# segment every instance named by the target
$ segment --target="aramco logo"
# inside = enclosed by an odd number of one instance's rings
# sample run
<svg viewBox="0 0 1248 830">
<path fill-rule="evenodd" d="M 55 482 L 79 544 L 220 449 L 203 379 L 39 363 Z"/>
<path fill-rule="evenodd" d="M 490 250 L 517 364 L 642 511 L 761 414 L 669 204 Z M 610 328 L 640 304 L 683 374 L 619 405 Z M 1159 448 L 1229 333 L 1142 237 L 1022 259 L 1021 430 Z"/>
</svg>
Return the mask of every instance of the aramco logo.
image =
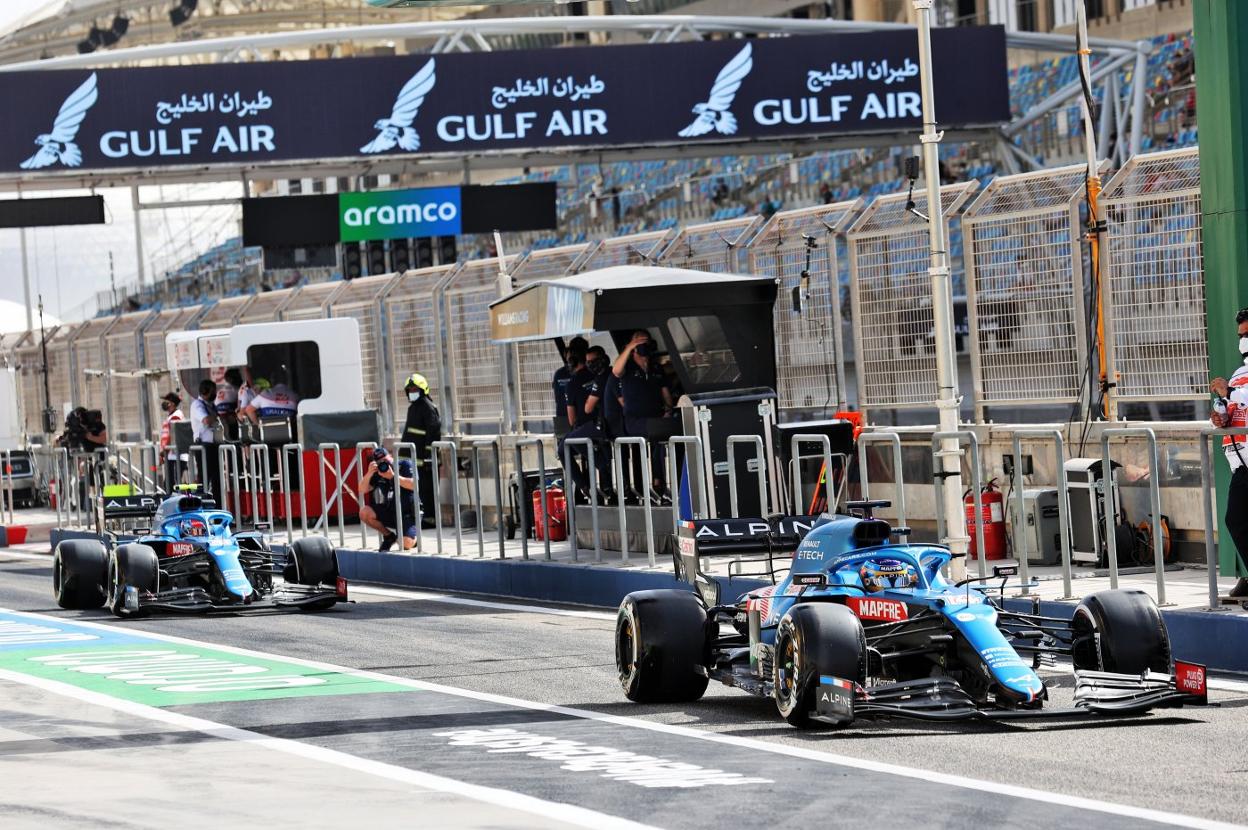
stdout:
<svg viewBox="0 0 1248 830">
<path fill-rule="evenodd" d="M 343 214 L 343 220 L 346 225 L 353 227 L 408 225 L 441 221 L 446 222 L 454 221 L 459 216 L 459 207 L 451 202 L 429 203 L 424 204 L 412 204 L 369 206 L 364 208 L 354 207 L 347 208 Z"/>
</svg>

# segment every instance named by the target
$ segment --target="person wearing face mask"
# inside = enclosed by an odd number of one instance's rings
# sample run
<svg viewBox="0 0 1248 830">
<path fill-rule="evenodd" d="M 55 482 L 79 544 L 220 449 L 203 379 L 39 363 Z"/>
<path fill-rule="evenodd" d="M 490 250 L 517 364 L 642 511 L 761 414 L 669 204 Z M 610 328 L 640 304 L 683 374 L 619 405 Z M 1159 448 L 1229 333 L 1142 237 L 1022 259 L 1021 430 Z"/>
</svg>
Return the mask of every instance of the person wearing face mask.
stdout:
<svg viewBox="0 0 1248 830">
<path fill-rule="evenodd" d="M 577 375 L 569 389 L 569 405 L 577 412 L 577 424 L 564 438 L 588 438 L 595 442 L 594 466 L 597 472 L 600 493 L 599 504 L 609 504 L 615 499 L 611 486 L 611 456 L 610 435 L 606 427 L 603 400 L 608 382 L 611 375 L 605 350 L 599 346 L 591 346 L 586 354 L 584 369 Z M 573 459 L 571 475 L 582 500 L 589 501 L 586 495 L 590 486 L 588 473 Z M 563 440 L 558 451 L 563 458 Z"/>
<path fill-rule="evenodd" d="M 1223 437 L 1224 454 L 1232 471 L 1232 476 L 1227 498 L 1226 526 L 1238 553 L 1240 577 L 1228 596 L 1236 598 L 1248 598 L 1248 462 L 1248 437 L 1227 435 Z M 1248 308 L 1240 310 L 1236 316 L 1242 365 L 1236 368 L 1229 381 L 1222 377 L 1214 378 L 1210 385 L 1211 391 L 1217 396 L 1210 419 L 1213 425 L 1220 428 L 1248 427 Z"/>
<path fill-rule="evenodd" d="M 440 413 L 430 397 L 430 387 L 426 378 L 418 373 L 413 373 L 405 381 L 405 391 L 409 405 L 403 432 L 400 441 L 414 445 L 416 454 L 416 470 L 422 520 L 425 527 L 434 527 L 433 483 L 430 451 L 433 443 L 441 440 L 441 426 Z"/>
<path fill-rule="evenodd" d="M 159 439 L 159 451 L 165 467 L 167 492 L 173 492 L 174 485 L 178 483 L 178 465 L 179 457 L 175 448 L 172 444 L 172 424 L 186 419 L 180 408 L 181 398 L 174 392 L 170 392 L 161 398 L 160 404 L 164 417 L 161 424 Z M 185 462 L 185 455 L 180 458 Z"/>
</svg>

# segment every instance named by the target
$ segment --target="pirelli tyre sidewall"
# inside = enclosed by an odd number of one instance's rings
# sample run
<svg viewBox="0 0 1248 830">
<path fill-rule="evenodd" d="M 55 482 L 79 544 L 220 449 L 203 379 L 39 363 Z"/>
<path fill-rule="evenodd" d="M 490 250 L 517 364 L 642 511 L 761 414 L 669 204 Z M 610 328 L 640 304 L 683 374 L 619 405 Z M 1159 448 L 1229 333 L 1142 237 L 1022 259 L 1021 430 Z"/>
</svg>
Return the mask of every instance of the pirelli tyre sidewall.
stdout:
<svg viewBox="0 0 1248 830">
<path fill-rule="evenodd" d="M 1075 637 L 1072 656 L 1076 670 L 1094 670 L 1136 675 L 1148 670 L 1169 674 L 1171 667 L 1171 653 L 1168 632 L 1163 618 L 1152 597 L 1140 590 L 1109 590 L 1092 594 L 1084 598 L 1076 608 L 1071 624 Z"/>
<path fill-rule="evenodd" d="M 286 581 L 304 585 L 332 584 L 339 574 L 336 553 L 333 547 L 325 537 L 311 536 L 294 541 L 289 550 L 288 562 L 284 571 Z"/>
<path fill-rule="evenodd" d="M 59 607 L 66 609 L 82 610 L 99 608 L 105 605 L 109 555 L 103 544 L 95 540 L 79 539 L 62 541 L 56 547 L 53 557 L 53 587 L 54 597 Z"/>
<path fill-rule="evenodd" d="M 621 686 L 629 699 L 638 703 L 687 702 L 699 699 L 705 691 L 708 681 L 706 664 L 709 658 L 710 628 L 705 605 L 697 594 L 687 590 L 666 589 L 635 592 L 625 597 L 619 609 L 616 630 L 616 665 Z"/>
<path fill-rule="evenodd" d="M 864 630 L 858 618 L 844 605 L 822 602 L 808 602 L 795 604 L 783 617 L 777 627 L 773 660 L 774 697 L 779 714 L 791 725 L 801 728 L 824 724 L 811 720 L 810 715 L 816 708 L 816 697 L 820 675 L 828 675 L 858 683 L 865 683 L 867 653 Z"/>
<path fill-rule="evenodd" d="M 108 563 L 108 608 L 116 616 L 136 616 L 142 610 L 126 608 L 126 590 L 131 587 L 139 594 L 149 593 L 154 594 L 159 591 L 159 560 L 153 548 L 142 544 L 120 545 L 113 551 Z"/>
</svg>

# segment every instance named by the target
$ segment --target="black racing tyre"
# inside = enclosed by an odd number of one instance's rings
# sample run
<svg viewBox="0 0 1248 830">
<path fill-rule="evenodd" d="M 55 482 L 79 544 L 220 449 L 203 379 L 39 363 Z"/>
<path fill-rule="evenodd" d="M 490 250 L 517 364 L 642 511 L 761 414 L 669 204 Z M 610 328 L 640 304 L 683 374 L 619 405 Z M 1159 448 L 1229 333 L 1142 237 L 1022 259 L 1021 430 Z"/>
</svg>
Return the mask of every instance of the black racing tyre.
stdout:
<svg viewBox="0 0 1248 830">
<path fill-rule="evenodd" d="M 107 604 L 110 611 L 116 616 L 133 616 L 140 612 L 130 610 L 125 607 L 126 588 L 132 588 L 139 593 L 157 593 L 159 585 L 159 561 L 155 552 L 150 546 L 141 544 L 119 545 L 113 552 L 108 561 L 108 593 Z"/>
<path fill-rule="evenodd" d="M 313 536 L 295 540 L 289 549 L 288 560 L 284 573 L 286 581 L 304 585 L 333 584 L 339 573 L 335 550 L 326 537 Z"/>
<path fill-rule="evenodd" d="M 708 683 L 706 664 L 709 658 L 710 630 L 706 608 L 700 597 L 691 591 L 671 589 L 634 592 L 625 597 L 619 609 L 616 630 L 616 662 L 619 679 L 626 696 L 637 703 L 688 702 L 698 700 L 704 693 Z"/>
<path fill-rule="evenodd" d="M 860 621 L 847 607 L 838 604 L 806 602 L 797 604 L 786 613 L 777 626 L 773 664 L 774 697 L 779 713 L 789 724 L 799 728 L 808 728 L 823 723 L 811 720 L 810 715 L 816 708 L 816 697 L 820 675 L 830 675 L 861 684 L 865 682 L 867 654 L 864 632 Z"/>
<path fill-rule="evenodd" d="M 94 540 L 81 539 L 61 541 L 56 547 L 53 558 L 53 586 L 54 596 L 60 608 L 78 610 L 101 608 L 105 603 L 109 555 L 103 544 Z"/>
<path fill-rule="evenodd" d="M 1142 590 L 1108 590 L 1092 594 L 1084 598 L 1076 608 L 1072 622 L 1074 637 L 1072 657 L 1076 670 L 1094 670 L 1136 675 L 1148 669 L 1169 674 L 1171 667 L 1171 651 L 1167 628 L 1160 612 L 1152 598 Z"/>
</svg>

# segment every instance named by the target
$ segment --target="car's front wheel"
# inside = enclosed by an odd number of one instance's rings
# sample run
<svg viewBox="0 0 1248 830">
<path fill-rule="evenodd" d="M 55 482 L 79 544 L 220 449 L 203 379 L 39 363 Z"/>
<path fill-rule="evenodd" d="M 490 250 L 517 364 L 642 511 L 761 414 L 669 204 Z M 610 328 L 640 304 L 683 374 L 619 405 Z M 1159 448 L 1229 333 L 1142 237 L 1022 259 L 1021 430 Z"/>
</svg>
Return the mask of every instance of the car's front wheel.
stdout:
<svg viewBox="0 0 1248 830">
<path fill-rule="evenodd" d="M 127 605 L 127 591 L 133 591 L 136 596 L 146 593 L 154 594 L 158 591 L 159 577 L 159 561 L 155 552 L 150 546 L 139 544 L 119 545 L 109 558 L 108 571 L 108 608 L 116 617 L 133 616 L 141 613 L 139 607 Z"/>
<path fill-rule="evenodd" d="M 1071 624 L 1074 635 L 1072 655 L 1075 669 L 1102 671 L 1136 675 L 1148 670 L 1163 673 L 1170 672 L 1171 652 L 1167 628 L 1157 605 L 1149 595 L 1139 590 L 1106 590 L 1088 595 L 1077 606 Z"/>
<path fill-rule="evenodd" d="M 797 604 L 786 613 L 777 627 L 773 665 L 774 696 L 778 712 L 791 726 L 809 728 L 818 723 L 809 716 L 815 709 L 820 675 L 828 675 L 861 684 L 865 682 L 867 652 L 863 628 L 857 617 L 847 608 L 839 604 L 806 602 Z"/>
</svg>

